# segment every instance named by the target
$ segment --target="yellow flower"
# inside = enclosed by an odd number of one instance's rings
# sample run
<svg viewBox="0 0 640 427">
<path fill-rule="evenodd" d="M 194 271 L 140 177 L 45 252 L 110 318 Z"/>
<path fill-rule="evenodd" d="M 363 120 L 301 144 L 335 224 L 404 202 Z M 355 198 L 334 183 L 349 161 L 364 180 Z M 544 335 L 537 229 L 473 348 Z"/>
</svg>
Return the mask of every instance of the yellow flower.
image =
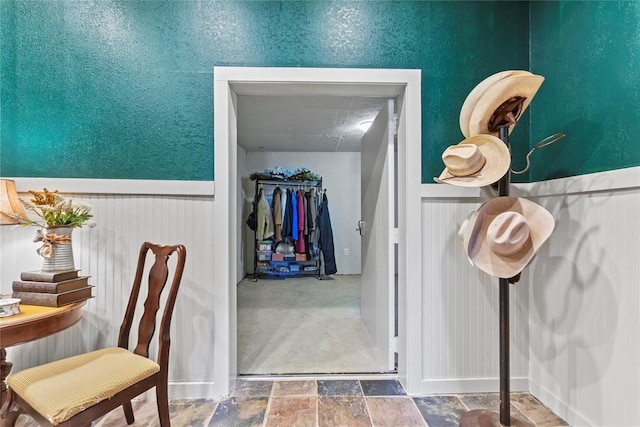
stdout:
<svg viewBox="0 0 640 427">
<path fill-rule="evenodd" d="M 45 188 L 41 192 L 33 191 L 28 192 L 34 197 L 28 202 L 22 201 L 26 210 L 31 212 L 38 216 L 42 221 L 34 220 L 29 218 L 12 215 L 15 218 L 19 220 L 21 225 L 33 225 L 43 227 L 63 226 L 72 227 L 81 227 L 93 216 L 90 212 L 92 208 L 88 205 L 79 203 L 74 203 L 58 194 L 58 190 L 51 191 Z"/>
</svg>

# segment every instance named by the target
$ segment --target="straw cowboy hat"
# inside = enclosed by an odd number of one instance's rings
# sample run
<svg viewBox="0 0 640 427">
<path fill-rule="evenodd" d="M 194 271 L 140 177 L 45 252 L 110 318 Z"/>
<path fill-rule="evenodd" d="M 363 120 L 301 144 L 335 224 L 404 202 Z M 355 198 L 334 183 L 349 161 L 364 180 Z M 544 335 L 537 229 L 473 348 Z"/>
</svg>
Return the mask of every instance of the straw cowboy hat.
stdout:
<svg viewBox="0 0 640 427">
<path fill-rule="evenodd" d="M 544 77 L 520 70 L 513 70 L 498 73 L 488 77 L 475 87 L 470 93 L 463 104 L 460 115 L 460 125 L 463 135 L 467 137 L 484 134 L 498 135 L 498 126 L 508 124 L 510 133 L 530 103 L 544 81 Z"/>
<path fill-rule="evenodd" d="M 497 197 L 490 200 L 479 208 L 471 231 L 465 241 L 469 260 L 483 271 L 493 276 L 504 278 L 511 278 L 521 272 L 532 259 L 540 247 L 552 233 L 554 226 L 554 220 L 551 214 L 544 208 L 526 199 L 515 197 Z"/>
<path fill-rule="evenodd" d="M 509 169 L 511 160 L 509 149 L 499 138 L 491 135 L 479 135 L 465 139 L 457 145 L 449 146 L 442 154 L 442 158 L 445 165 L 445 169 L 438 178 L 434 178 L 435 182 L 467 187 L 479 187 L 489 185 L 497 181 L 505 175 Z"/>
<path fill-rule="evenodd" d="M 464 136 L 467 137 L 471 136 L 469 133 L 469 122 L 471 118 L 471 115 L 481 95 L 485 93 L 487 89 L 491 87 L 495 83 L 507 77 L 515 75 L 531 75 L 530 72 L 522 70 L 507 70 L 492 75 L 486 78 L 482 81 L 469 93 L 462 106 L 459 120 L 460 128 Z"/>
</svg>

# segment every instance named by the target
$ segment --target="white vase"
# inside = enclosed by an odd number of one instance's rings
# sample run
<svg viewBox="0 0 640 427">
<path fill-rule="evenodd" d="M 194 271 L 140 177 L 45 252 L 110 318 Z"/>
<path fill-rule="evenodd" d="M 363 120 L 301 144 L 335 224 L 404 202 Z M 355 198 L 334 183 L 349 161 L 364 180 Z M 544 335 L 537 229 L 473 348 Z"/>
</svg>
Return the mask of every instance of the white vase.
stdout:
<svg viewBox="0 0 640 427">
<path fill-rule="evenodd" d="M 46 228 L 46 234 L 54 234 L 57 236 L 68 236 L 68 242 L 52 242 L 52 252 L 50 257 L 43 257 L 42 271 L 73 270 L 75 269 L 71 236 L 72 235 L 73 227 L 58 226 Z"/>
</svg>

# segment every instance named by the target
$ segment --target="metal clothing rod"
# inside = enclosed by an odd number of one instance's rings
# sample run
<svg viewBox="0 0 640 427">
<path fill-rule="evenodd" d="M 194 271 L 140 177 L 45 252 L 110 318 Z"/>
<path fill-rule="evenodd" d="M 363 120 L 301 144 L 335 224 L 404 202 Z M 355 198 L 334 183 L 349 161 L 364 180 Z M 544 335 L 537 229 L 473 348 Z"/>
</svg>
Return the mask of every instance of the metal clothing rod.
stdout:
<svg viewBox="0 0 640 427">
<path fill-rule="evenodd" d="M 271 185 L 288 186 L 294 186 L 317 187 L 322 187 L 322 179 L 316 180 L 299 181 L 291 180 L 267 180 L 257 179 L 256 183 Z"/>
</svg>

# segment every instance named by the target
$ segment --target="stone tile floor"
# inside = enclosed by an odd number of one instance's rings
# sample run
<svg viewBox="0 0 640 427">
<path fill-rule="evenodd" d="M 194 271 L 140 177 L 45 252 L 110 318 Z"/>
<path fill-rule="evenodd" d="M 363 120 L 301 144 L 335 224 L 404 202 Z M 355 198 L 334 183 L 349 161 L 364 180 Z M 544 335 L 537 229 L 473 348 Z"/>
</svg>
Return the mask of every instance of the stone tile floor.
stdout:
<svg viewBox="0 0 640 427">
<path fill-rule="evenodd" d="M 171 422 L 173 427 L 192 426 L 226 426 L 230 427 L 261 426 L 265 427 L 318 426 L 336 426 L 345 427 L 368 426 L 383 427 L 387 426 L 408 427 L 428 426 L 435 427 L 458 426 L 462 414 L 471 409 L 499 410 L 499 393 L 447 395 L 409 397 L 397 380 L 388 379 L 372 380 L 279 380 L 271 381 L 243 379 L 239 381 L 231 395 L 219 401 L 207 400 L 174 400 L 170 402 Z M 511 404 L 511 415 L 535 426 L 566 426 L 566 423 L 534 397 L 527 393 L 512 393 Z M 155 401 L 135 401 L 133 406 L 136 419 L 135 426 L 158 426 Z M 127 426 L 122 410 L 118 408 L 94 424 L 95 427 Z M 34 425 L 27 417 L 21 416 L 17 425 L 27 427 Z"/>
</svg>

